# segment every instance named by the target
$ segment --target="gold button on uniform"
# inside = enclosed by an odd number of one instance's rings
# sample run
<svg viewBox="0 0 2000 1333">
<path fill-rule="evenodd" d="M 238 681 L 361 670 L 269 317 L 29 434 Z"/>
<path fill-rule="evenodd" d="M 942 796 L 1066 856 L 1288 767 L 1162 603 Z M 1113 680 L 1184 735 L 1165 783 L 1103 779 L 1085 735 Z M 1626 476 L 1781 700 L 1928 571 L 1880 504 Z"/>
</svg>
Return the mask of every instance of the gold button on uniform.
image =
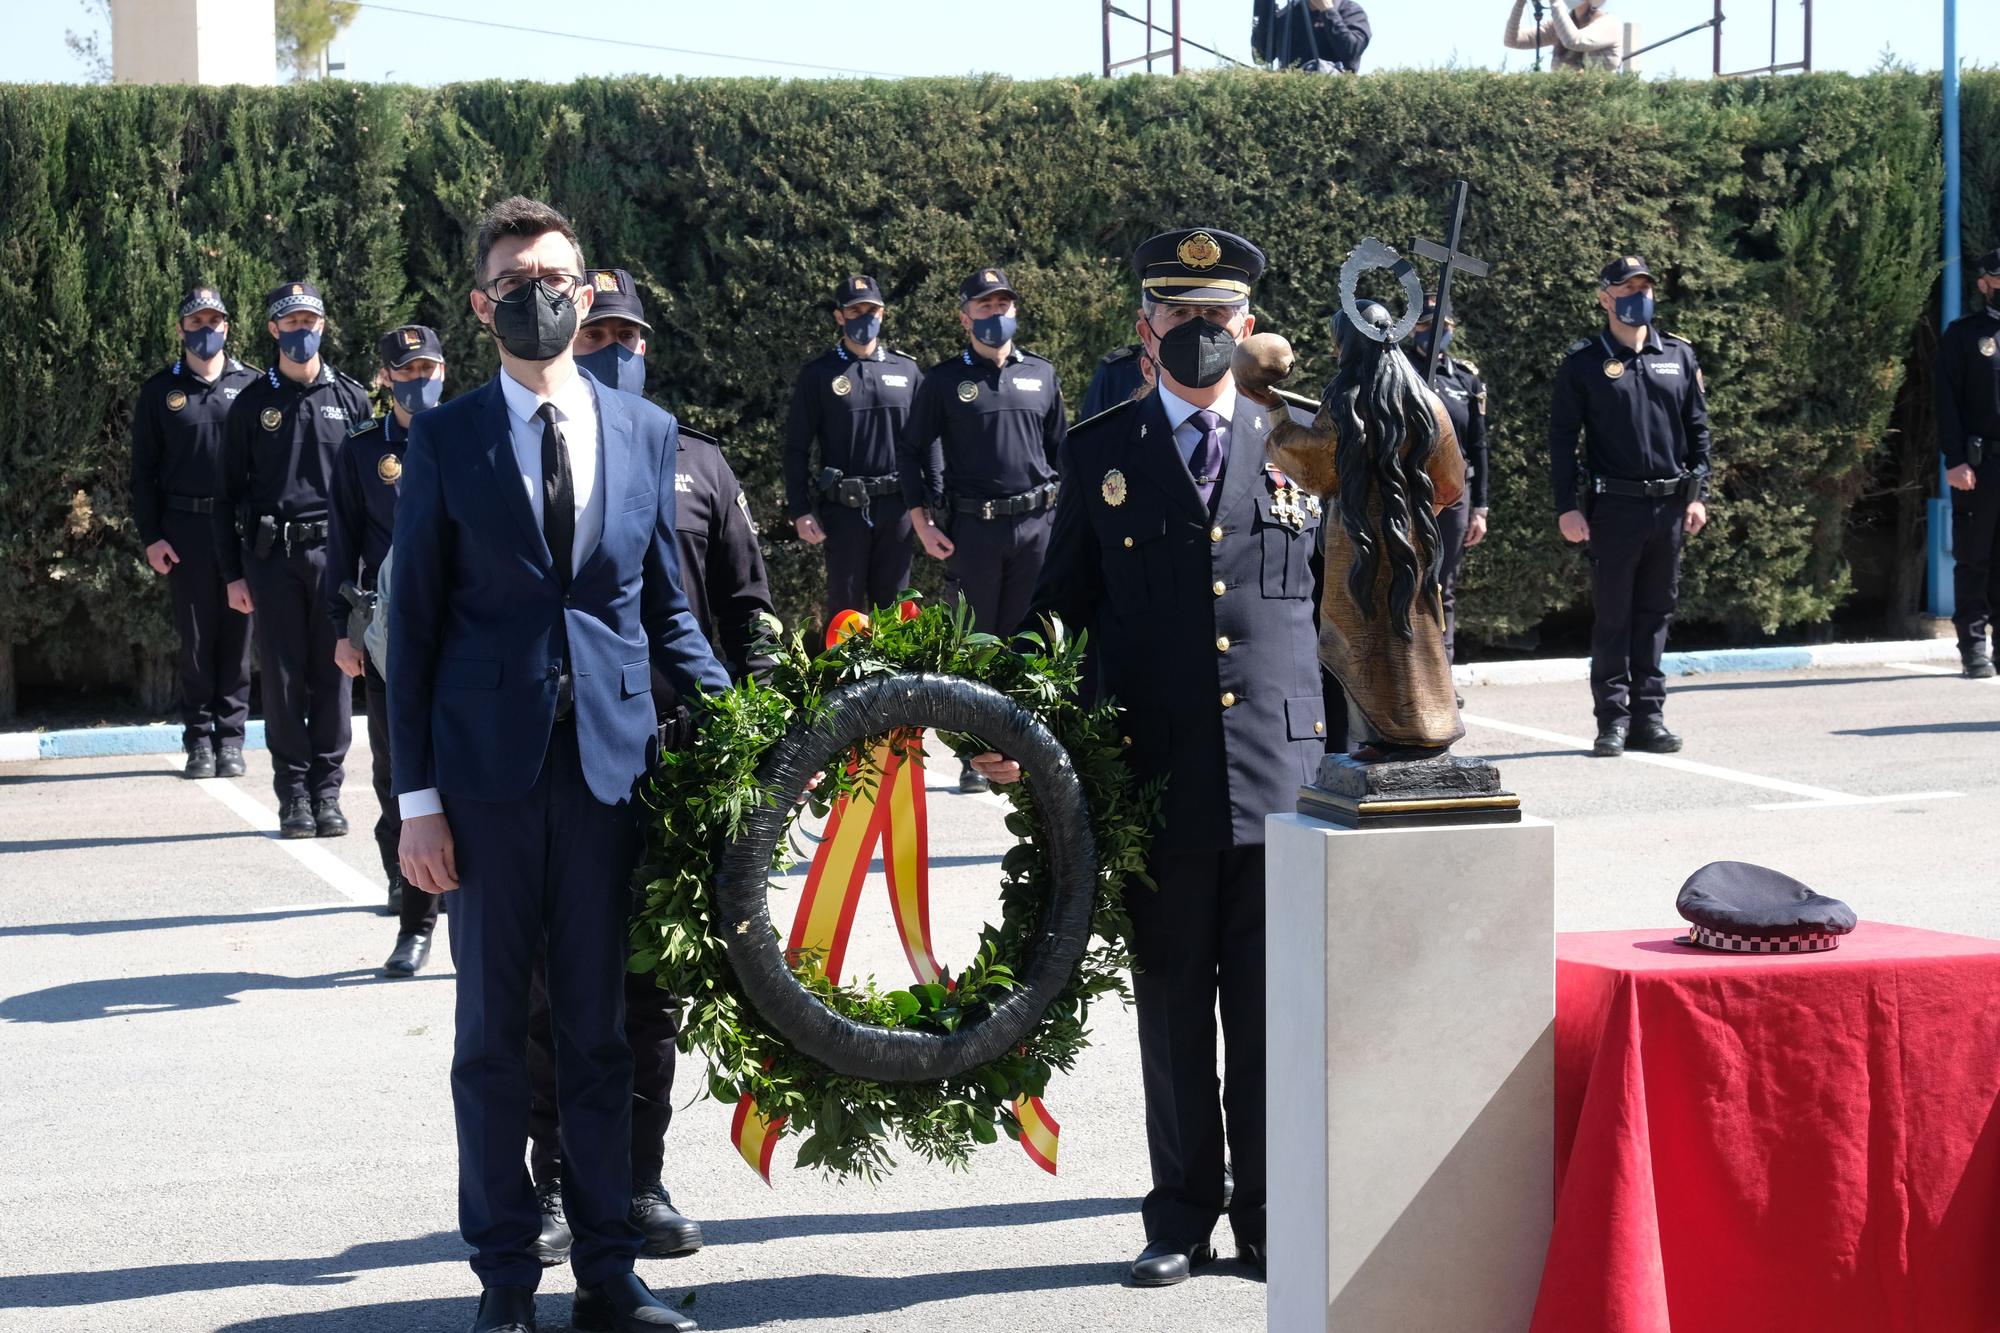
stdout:
<svg viewBox="0 0 2000 1333">
<path fill-rule="evenodd" d="M 1223 581 L 1217 580 L 1212 585 L 1212 591 L 1215 597 L 1219 597 L 1223 596 L 1226 590 L 1226 585 Z"/>
<path fill-rule="evenodd" d="M 1121 742 L 1123 746 L 1128 747 L 1132 745 L 1132 739 L 1129 735 L 1121 737 Z"/>
<path fill-rule="evenodd" d="M 1127 548 L 1132 548 L 1134 545 L 1134 539 L 1128 536 L 1123 539 L 1123 545 Z"/>
<path fill-rule="evenodd" d="M 1315 734 L 1324 734 L 1325 728 L 1324 722 L 1314 722 L 1314 730 Z"/>
<path fill-rule="evenodd" d="M 1216 639 L 1216 646 L 1218 651 L 1225 653 L 1230 649 L 1230 639 L 1226 636 L 1221 636 Z"/>
<path fill-rule="evenodd" d="M 1222 540 L 1224 533 L 1223 529 L 1219 526 L 1213 526 L 1210 530 L 1209 535 L 1212 543 L 1218 543 Z"/>
<path fill-rule="evenodd" d="M 1226 709 L 1234 706 L 1236 702 L 1236 696 L 1231 692 L 1224 692 L 1221 696 L 1221 706 Z"/>
</svg>

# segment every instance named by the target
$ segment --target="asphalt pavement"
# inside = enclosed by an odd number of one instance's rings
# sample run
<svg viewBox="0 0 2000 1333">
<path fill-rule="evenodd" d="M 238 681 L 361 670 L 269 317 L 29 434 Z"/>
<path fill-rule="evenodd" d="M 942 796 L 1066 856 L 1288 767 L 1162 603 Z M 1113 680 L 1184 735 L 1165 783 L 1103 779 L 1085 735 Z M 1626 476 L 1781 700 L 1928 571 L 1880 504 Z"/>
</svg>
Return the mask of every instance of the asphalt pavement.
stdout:
<svg viewBox="0 0 2000 1333">
<path fill-rule="evenodd" d="M 413 981 L 381 979 L 395 924 L 381 915 L 365 742 L 358 728 L 345 805 L 356 831 L 345 839 L 280 843 L 264 754 L 243 780 L 185 783 L 167 756 L 136 756 L 0 765 L 0 1253 L 0 1330 L 274 1333 L 463 1330 L 476 1291 L 457 1234 L 449 1087 L 452 986 L 447 952 Z M 1582 684 L 1470 687 L 1464 753 L 1493 757 L 1528 811 L 1556 823 L 1560 928 L 1674 927 L 1674 891 L 1699 864 L 1722 858 L 1763 861 L 1850 902 L 1864 918 L 2000 937 L 1994 890 L 2000 687 L 1911 665 L 1688 678 L 1671 682 L 1668 721 L 1689 739 L 1681 755 L 1594 761 L 1580 753 L 1593 729 Z M 1262 1329 L 1264 1289 L 1230 1258 L 1178 1288 L 1143 1292 L 1123 1284 L 1123 1267 L 1143 1243 L 1136 1205 L 1148 1182 L 1133 1021 L 1116 1003 L 1096 1013 L 1095 1045 L 1047 1097 L 1063 1128 L 1059 1177 L 1047 1175 L 1004 1139 L 958 1173 L 906 1158 L 881 1185 L 843 1184 L 791 1169 L 782 1145 L 767 1189 L 727 1143 L 729 1108 L 704 1099 L 690 1069 L 669 1141 L 669 1184 L 679 1205 L 706 1224 L 708 1247 L 684 1261 L 641 1260 L 641 1275 L 711 1329 L 775 1328 L 854 1333 L 948 1326 L 1018 1330 Z M 1004 834 L 998 798 L 958 796 L 951 766 L 938 764 L 931 793 L 934 915 L 941 956 L 960 958 L 992 905 Z M 899 984 L 904 967 L 880 890 L 869 890 L 849 966 Z M 572 1282 L 557 1268 L 542 1283 L 542 1326 L 564 1327 Z"/>
</svg>

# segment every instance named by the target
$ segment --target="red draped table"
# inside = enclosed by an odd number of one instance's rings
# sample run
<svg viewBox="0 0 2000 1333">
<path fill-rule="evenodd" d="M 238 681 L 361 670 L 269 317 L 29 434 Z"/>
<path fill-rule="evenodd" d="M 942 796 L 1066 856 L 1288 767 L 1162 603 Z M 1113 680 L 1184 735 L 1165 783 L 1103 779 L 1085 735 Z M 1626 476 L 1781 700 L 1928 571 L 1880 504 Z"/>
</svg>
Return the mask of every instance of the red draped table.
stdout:
<svg viewBox="0 0 2000 1333">
<path fill-rule="evenodd" d="M 1983 1333 L 2000 1325 L 2000 942 L 1863 921 L 1835 952 L 1807 955 L 1734 955 L 1684 947 L 1665 929 L 1557 936 L 1556 1097 L 1556 1216 L 1533 1323 L 1537 1333 Z"/>
</svg>

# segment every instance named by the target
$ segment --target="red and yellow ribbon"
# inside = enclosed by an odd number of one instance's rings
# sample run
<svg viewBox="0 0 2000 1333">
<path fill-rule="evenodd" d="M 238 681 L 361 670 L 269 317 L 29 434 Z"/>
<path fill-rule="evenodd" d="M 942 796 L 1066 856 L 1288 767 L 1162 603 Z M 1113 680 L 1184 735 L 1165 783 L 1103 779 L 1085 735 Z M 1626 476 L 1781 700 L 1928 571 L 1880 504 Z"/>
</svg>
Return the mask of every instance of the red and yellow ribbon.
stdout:
<svg viewBox="0 0 2000 1333">
<path fill-rule="evenodd" d="M 837 982 L 874 849 L 881 845 L 891 909 L 905 954 L 918 983 L 950 983 L 932 948 L 929 914 L 928 843 L 921 731 L 907 728 L 875 747 L 864 764 L 876 774 L 874 782 L 863 782 L 835 802 L 806 879 L 786 948 L 794 967 L 811 958 L 827 978 Z M 748 1093 L 740 1098 L 731 1125 L 730 1138 L 748 1165 L 770 1185 L 770 1161 L 785 1120 L 767 1120 Z M 1023 1148 L 1036 1164 L 1055 1174 L 1060 1127 L 1038 1097 L 1024 1096 L 1014 1102 Z M 867 615 L 845 610 L 828 627 L 828 647 L 869 626 Z M 903 604 L 904 620 L 916 614 L 914 603 Z"/>
</svg>

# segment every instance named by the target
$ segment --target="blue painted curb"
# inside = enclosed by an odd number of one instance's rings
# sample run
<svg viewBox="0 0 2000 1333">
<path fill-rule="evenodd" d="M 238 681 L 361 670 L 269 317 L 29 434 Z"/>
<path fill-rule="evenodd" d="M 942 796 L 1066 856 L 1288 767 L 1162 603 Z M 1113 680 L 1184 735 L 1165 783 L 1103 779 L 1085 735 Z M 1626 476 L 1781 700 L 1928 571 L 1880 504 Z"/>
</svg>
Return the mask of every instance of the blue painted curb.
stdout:
<svg viewBox="0 0 2000 1333">
<path fill-rule="evenodd" d="M 181 725 L 164 723 L 139 726 L 64 729 L 39 733 L 35 736 L 41 760 L 122 755 L 179 753 L 183 749 Z M 264 724 L 263 720 L 251 720 L 246 727 L 244 749 L 265 749 Z"/>
</svg>

